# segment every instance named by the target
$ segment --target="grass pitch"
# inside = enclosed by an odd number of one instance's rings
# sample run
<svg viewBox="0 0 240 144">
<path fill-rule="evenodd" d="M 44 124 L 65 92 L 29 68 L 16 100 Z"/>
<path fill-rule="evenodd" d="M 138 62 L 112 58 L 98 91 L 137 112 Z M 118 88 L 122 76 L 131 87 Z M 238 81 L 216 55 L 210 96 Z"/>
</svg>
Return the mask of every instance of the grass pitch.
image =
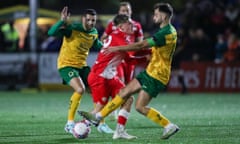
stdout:
<svg viewBox="0 0 240 144">
<path fill-rule="evenodd" d="M 10 92 L 0 92 L 0 144 L 53 144 L 96 143 L 108 144 L 115 143 L 146 144 L 158 143 L 165 144 L 236 144 L 240 143 L 240 94 L 208 94 L 204 93 L 198 94 L 191 94 L 183 95 L 175 93 L 162 93 L 149 104 L 160 111 L 172 121 L 180 127 L 180 131 L 168 140 L 161 140 L 160 138 L 163 129 L 135 111 L 133 106 L 132 112 L 127 125 L 127 129 L 129 133 L 138 136 L 138 139 L 132 140 L 112 140 L 112 135 L 99 133 L 96 130 L 96 128 L 92 127 L 92 131 L 87 139 L 79 140 L 75 139 L 72 135 L 65 133 L 63 129 L 66 121 L 68 105 L 71 92 L 40 92 L 32 93 Z M 91 98 L 89 94 L 85 94 L 83 98 L 79 109 L 84 110 L 90 110 L 92 106 Z M 106 121 L 111 128 L 115 128 L 116 122 L 107 117 Z M 81 118 L 77 115 L 75 120 L 81 120 Z"/>
</svg>

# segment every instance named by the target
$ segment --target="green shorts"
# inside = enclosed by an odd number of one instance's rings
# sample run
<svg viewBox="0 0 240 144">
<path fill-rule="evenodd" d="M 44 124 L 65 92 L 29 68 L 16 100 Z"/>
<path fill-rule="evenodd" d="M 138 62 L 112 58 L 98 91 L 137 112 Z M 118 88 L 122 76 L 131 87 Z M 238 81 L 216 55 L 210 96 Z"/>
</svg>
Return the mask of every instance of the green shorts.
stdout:
<svg viewBox="0 0 240 144">
<path fill-rule="evenodd" d="M 63 80 L 63 84 L 67 84 L 69 85 L 71 79 L 75 77 L 81 77 L 82 80 L 86 87 L 88 86 L 87 79 L 90 71 L 90 67 L 89 66 L 85 66 L 81 68 L 67 67 L 62 68 L 58 69 L 60 75 Z"/>
<path fill-rule="evenodd" d="M 163 91 L 166 87 L 166 85 L 165 85 L 158 80 L 148 75 L 146 71 L 144 71 L 140 73 L 136 76 L 136 78 L 139 82 L 141 85 L 143 90 L 148 93 L 151 97 L 156 97 L 160 91 Z"/>
</svg>

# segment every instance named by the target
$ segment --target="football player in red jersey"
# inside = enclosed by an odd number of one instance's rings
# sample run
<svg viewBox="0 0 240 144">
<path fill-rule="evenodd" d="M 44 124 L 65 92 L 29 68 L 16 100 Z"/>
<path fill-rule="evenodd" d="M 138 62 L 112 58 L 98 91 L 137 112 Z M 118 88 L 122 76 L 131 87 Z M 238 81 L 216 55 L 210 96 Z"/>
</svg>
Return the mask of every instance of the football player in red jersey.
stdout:
<svg viewBox="0 0 240 144">
<path fill-rule="evenodd" d="M 112 32 L 104 41 L 103 47 L 98 55 L 89 75 L 88 80 L 89 85 L 95 105 L 95 107 L 92 113 L 96 113 L 100 111 L 107 103 L 110 96 L 114 96 L 118 93 L 120 89 L 124 87 L 125 85 L 119 78 L 117 74 L 117 66 L 121 63 L 124 58 L 128 57 L 128 53 L 112 53 L 107 56 L 104 52 L 105 48 L 112 46 L 127 45 L 130 43 L 126 40 L 134 38 L 131 36 L 133 32 L 132 26 L 133 26 L 129 19 L 128 15 L 117 15 L 114 19 L 114 24 L 117 26 L 115 31 Z M 133 139 L 137 137 L 128 134 L 125 130 L 125 125 L 127 121 L 133 101 L 133 97 L 130 97 L 122 106 L 119 111 L 117 126 L 115 133 L 114 131 L 113 139 L 123 138 L 126 139 Z"/>
<path fill-rule="evenodd" d="M 135 67 L 136 64 L 138 63 L 145 62 L 142 60 L 145 60 L 145 55 L 147 55 L 151 53 L 151 52 L 149 49 L 148 51 L 144 50 L 146 51 L 137 52 L 137 53 L 133 51 L 128 52 L 128 56 L 129 56 L 131 60 L 131 57 L 136 57 L 138 60 L 133 62 L 129 61 L 127 63 L 124 61 L 122 61 L 118 67 L 118 75 L 125 84 L 126 84 L 133 78 Z M 131 20 L 132 11 L 131 4 L 128 2 L 121 2 L 119 8 L 118 14 L 123 14 L 129 16 L 130 20 L 130 21 L 133 25 L 132 29 L 133 31 L 132 35 L 131 33 L 131 37 L 125 39 L 130 43 L 133 43 L 138 41 L 142 41 L 143 39 L 143 32 L 142 27 L 140 23 L 132 19 Z M 117 28 L 113 23 L 113 21 L 111 21 L 107 26 L 104 33 L 101 38 L 102 41 L 108 37 L 111 33 L 117 29 Z"/>
<path fill-rule="evenodd" d="M 114 98 L 114 99 L 107 103 L 101 111 L 95 114 L 89 113 L 85 111 L 78 111 L 79 114 L 88 120 L 94 125 L 98 125 L 100 121 L 113 111 L 127 102 L 129 98 L 131 98 L 133 94 L 139 93 L 138 94 L 135 107 L 137 111 L 151 121 L 156 123 L 160 127 L 164 128 L 161 138 L 165 140 L 169 138 L 179 131 L 179 127 L 173 123 L 167 118 L 159 111 L 148 105 L 153 98 L 157 97 L 160 91 L 164 90 L 169 81 L 171 73 L 171 68 L 172 60 L 175 50 L 177 42 L 177 32 L 175 28 L 171 23 L 171 20 L 173 16 L 173 10 L 172 6 L 168 3 L 158 3 L 154 5 L 154 14 L 153 19 L 154 23 L 159 25 L 159 30 L 150 37 L 140 42 L 135 43 L 122 46 L 106 47 L 104 53 L 107 54 L 116 53 L 135 50 L 148 49 L 150 46 L 152 49 L 152 56 L 150 61 L 146 69 L 140 73 L 123 88 L 119 92 Z"/>
<path fill-rule="evenodd" d="M 137 51 L 139 52 L 131 51 L 127 52 L 128 54 L 128 58 L 126 58 L 118 65 L 117 69 L 118 73 L 117 72 L 118 77 L 122 80 L 122 82 L 126 84 L 131 80 L 133 79 L 134 74 L 136 65 L 139 64 L 144 64 L 146 61 L 146 55 L 150 55 L 151 54 L 151 50 L 145 50 L 143 51 Z M 140 23 L 136 21 L 131 18 L 132 12 L 131 4 L 128 2 L 120 2 L 119 11 L 118 9 L 118 14 L 123 14 L 129 16 L 130 20 L 130 21 L 133 25 L 132 29 L 133 33 L 130 34 L 126 39 L 129 43 L 133 43 L 138 41 L 142 41 L 143 39 L 143 32 L 142 27 Z M 101 38 L 102 41 L 108 37 L 111 33 L 117 29 L 117 28 L 113 23 L 113 21 L 111 21 L 107 26 Z M 115 117 L 116 119 L 117 117 L 117 111 L 114 111 Z M 135 60 L 130 60 L 133 58 L 135 58 Z"/>
</svg>

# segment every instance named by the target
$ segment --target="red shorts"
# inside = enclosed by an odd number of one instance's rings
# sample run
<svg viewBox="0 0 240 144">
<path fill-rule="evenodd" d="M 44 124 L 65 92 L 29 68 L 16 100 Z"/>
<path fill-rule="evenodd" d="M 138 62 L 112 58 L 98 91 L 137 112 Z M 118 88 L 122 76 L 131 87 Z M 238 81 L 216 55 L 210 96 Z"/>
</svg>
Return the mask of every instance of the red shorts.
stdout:
<svg viewBox="0 0 240 144">
<path fill-rule="evenodd" d="M 132 80 L 134 75 L 135 65 L 131 64 L 129 64 L 126 62 L 122 62 L 122 63 L 118 65 L 117 70 L 118 74 L 117 74 L 120 79 L 126 84 Z"/>
<path fill-rule="evenodd" d="M 146 66 L 146 57 L 144 56 L 149 55 L 151 54 L 151 50 L 149 49 L 145 50 L 143 50 L 132 52 L 128 52 L 129 56 L 129 57 L 125 58 L 125 61 L 123 61 L 118 65 L 117 70 L 118 74 L 117 74 L 120 79 L 126 84 L 130 82 L 133 78 L 134 77 L 135 69 L 136 65 L 141 65 L 145 64 Z M 131 57 L 139 57 L 137 58 L 129 58 Z"/>
<path fill-rule="evenodd" d="M 92 72 L 91 71 L 88 77 L 88 82 L 92 95 L 93 101 L 94 103 L 98 103 L 102 105 L 106 105 L 110 96 L 113 98 L 115 97 L 115 96 L 119 91 L 119 90 L 125 86 L 118 77 L 114 77 L 113 79 L 106 79 L 100 76 L 99 75 Z"/>
</svg>

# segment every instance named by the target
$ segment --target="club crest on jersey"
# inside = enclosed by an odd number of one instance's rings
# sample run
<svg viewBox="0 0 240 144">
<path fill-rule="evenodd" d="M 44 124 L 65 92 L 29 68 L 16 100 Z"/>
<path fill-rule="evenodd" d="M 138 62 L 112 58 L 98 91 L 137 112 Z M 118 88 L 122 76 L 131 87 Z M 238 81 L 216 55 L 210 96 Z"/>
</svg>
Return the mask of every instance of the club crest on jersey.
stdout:
<svg viewBox="0 0 240 144">
<path fill-rule="evenodd" d="M 68 74 L 69 77 L 72 77 L 74 74 L 73 70 L 72 72 L 71 70 Z"/>
</svg>

